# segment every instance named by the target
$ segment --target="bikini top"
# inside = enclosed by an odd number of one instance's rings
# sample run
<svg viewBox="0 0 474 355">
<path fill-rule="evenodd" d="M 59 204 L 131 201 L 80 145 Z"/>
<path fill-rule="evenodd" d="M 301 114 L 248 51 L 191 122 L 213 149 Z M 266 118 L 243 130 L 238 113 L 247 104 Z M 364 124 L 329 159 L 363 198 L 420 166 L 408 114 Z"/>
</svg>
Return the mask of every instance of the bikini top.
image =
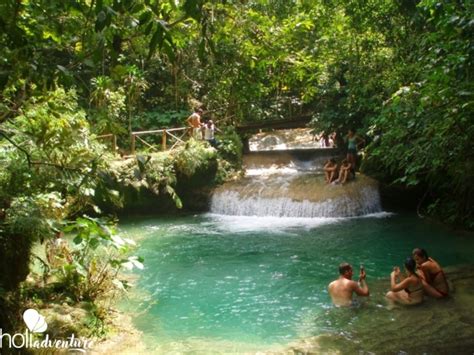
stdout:
<svg viewBox="0 0 474 355">
<path fill-rule="evenodd" d="M 409 290 L 411 289 L 408 287 L 404 289 L 408 294 L 415 293 L 423 290 L 424 288 L 423 289 L 423 285 L 421 282 L 421 285 L 417 288 L 413 290 Z M 417 275 L 418 279 L 420 278 Z"/>
<path fill-rule="evenodd" d="M 411 290 L 408 288 L 403 289 L 409 294 L 418 292 L 423 290 L 423 286 L 420 286 L 420 287 L 414 290 Z"/>
</svg>

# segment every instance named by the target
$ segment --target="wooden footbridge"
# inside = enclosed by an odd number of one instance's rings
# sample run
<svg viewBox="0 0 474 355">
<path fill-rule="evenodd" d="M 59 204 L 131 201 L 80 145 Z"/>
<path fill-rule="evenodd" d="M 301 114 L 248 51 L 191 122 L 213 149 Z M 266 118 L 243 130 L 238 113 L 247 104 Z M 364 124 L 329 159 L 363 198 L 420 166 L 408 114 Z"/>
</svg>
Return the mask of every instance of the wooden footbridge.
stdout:
<svg viewBox="0 0 474 355">
<path fill-rule="evenodd" d="M 162 151 L 171 150 L 180 145 L 185 143 L 188 136 L 189 127 L 181 127 L 175 128 L 153 130 L 132 132 L 130 136 L 130 155 L 135 155 L 136 151 L 137 143 L 140 143 L 146 147 L 150 151 Z M 113 134 L 99 135 L 96 138 L 101 140 L 110 141 L 110 145 L 113 152 L 118 151 L 117 140 L 117 136 Z M 158 145 L 151 144 L 141 137 L 147 135 L 151 135 L 159 138 L 160 144 Z"/>
<path fill-rule="evenodd" d="M 166 128 L 162 129 L 132 132 L 130 136 L 130 155 L 136 155 L 137 144 L 145 146 L 147 150 L 156 152 L 161 151 L 171 150 L 184 143 L 190 136 L 190 127 L 180 127 L 176 128 Z M 237 126 L 236 130 L 241 137 L 244 143 L 244 149 L 248 150 L 248 135 L 254 133 L 271 130 L 303 128 L 311 121 L 312 115 L 301 115 L 290 119 L 278 120 L 267 120 L 255 122 Z M 113 152 L 118 151 L 117 140 L 117 136 L 113 134 L 98 135 L 96 138 L 103 141 L 108 142 Z M 159 144 L 155 143 L 153 144 L 144 139 L 145 136 L 152 136 L 154 142 L 159 141 Z"/>
<path fill-rule="evenodd" d="M 309 115 L 301 115 L 290 119 L 270 120 L 266 120 L 249 123 L 241 125 L 236 127 L 236 129 L 239 134 L 250 133 L 255 133 L 260 131 L 273 130 L 286 129 L 305 128 L 312 118 L 312 115 L 308 114 Z"/>
</svg>

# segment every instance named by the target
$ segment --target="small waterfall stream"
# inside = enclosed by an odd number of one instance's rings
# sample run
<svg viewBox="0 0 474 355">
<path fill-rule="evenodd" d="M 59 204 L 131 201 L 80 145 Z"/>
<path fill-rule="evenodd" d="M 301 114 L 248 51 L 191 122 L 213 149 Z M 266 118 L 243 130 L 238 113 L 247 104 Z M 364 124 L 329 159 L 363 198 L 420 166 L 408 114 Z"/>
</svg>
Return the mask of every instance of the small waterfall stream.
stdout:
<svg viewBox="0 0 474 355">
<path fill-rule="evenodd" d="M 306 218 L 325 217 L 348 217 L 361 216 L 382 211 L 377 181 L 360 174 L 355 179 L 343 185 L 329 185 L 325 183 L 322 167 L 328 156 L 310 157 L 303 160 L 293 156 L 287 157 L 276 164 L 269 161 L 268 157 L 256 157 L 255 155 L 245 161 L 247 170 L 246 176 L 240 180 L 226 183 L 215 190 L 211 202 L 211 212 L 216 214 L 250 216 L 302 217 Z"/>
</svg>

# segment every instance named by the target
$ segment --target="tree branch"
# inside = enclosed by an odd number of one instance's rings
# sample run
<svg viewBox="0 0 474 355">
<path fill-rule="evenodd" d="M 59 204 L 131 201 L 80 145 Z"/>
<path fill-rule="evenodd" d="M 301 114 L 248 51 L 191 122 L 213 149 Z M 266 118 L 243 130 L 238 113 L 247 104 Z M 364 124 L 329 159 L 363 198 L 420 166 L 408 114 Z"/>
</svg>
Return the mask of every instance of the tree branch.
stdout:
<svg viewBox="0 0 474 355">
<path fill-rule="evenodd" d="M 31 157 L 28 151 L 16 144 L 11 138 L 6 135 L 4 131 L 0 130 L 0 134 L 8 141 L 19 150 L 25 154 L 28 164 L 28 166 L 30 169 L 32 164 Z"/>
</svg>

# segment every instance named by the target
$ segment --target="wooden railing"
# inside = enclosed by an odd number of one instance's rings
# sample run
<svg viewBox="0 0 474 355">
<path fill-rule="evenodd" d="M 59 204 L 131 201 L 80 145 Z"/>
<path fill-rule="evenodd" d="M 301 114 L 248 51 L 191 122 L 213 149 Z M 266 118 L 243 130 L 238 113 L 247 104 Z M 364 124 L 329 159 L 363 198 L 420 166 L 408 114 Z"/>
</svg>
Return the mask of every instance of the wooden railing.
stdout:
<svg viewBox="0 0 474 355">
<path fill-rule="evenodd" d="M 181 127 L 179 128 L 175 128 L 154 130 L 133 132 L 131 134 L 131 150 L 130 155 L 135 155 L 136 146 L 137 140 L 145 145 L 151 149 L 158 150 L 155 146 L 147 142 L 139 136 L 151 134 L 161 135 L 161 151 L 164 151 L 168 149 L 168 146 L 170 151 L 180 144 L 184 142 L 185 138 L 184 138 L 189 130 L 189 127 Z M 111 148 L 114 153 L 118 152 L 117 151 L 117 136 L 114 134 L 106 134 L 102 135 L 96 136 L 96 139 L 101 140 L 110 140 Z M 169 148 L 168 139 L 174 140 L 173 144 Z M 183 132 L 180 134 L 177 132 Z"/>
<path fill-rule="evenodd" d="M 175 128 L 154 130 L 147 131 L 133 132 L 131 134 L 131 155 L 135 155 L 136 143 L 137 140 L 149 147 L 151 149 L 156 149 L 156 147 L 150 144 L 143 139 L 138 136 L 144 135 L 151 134 L 161 134 L 161 150 L 163 151 L 167 150 L 168 136 L 175 141 L 173 145 L 168 149 L 171 150 L 181 143 L 184 143 L 184 138 L 189 129 L 188 127 L 183 127 L 179 128 Z M 179 136 L 176 132 L 181 132 L 183 133 Z"/>
</svg>

